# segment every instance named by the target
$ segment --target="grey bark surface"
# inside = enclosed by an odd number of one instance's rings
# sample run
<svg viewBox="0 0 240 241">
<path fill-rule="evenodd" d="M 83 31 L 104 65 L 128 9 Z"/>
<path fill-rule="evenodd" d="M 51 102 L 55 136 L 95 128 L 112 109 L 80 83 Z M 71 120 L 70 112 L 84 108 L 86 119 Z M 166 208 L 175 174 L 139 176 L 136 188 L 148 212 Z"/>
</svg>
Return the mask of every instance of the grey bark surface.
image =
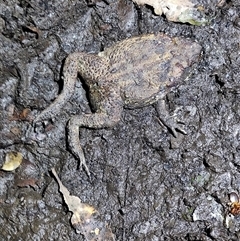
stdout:
<svg viewBox="0 0 240 241">
<path fill-rule="evenodd" d="M 21 241 L 40 240 L 85 240 L 82 235 L 75 232 L 69 221 L 71 217 L 58 191 L 58 187 L 49 171 L 54 167 L 68 190 L 83 201 L 96 207 L 102 219 L 109 223 L 118 241 L 190 240 L 239 240 L 240 232 L 240 219 L 236 215 L 227 229 L 224 219 L 228 213 L 229 194 L 233 191 L 240 193 L 239 182 L 240 148 L 239 144 L 240 134 L 240 71 L 240 50 L 239 46 L 240 32 L 239 15 L 240 9 L 239 0 L 228 1 L 221 7 L 215 6 L 212 1 L 202 1 L 212 19 L 207 26 L 196 26 L 170 22 L 163 16 L 156 16 L 151 8 L 147 6 L 139 7 L 129 0 L 91 1 L 23 1 L 9 0 L 0 2 L 0 149 L 0 163 L 2 167 L 6 153 L 13 151 L 21 152 L 24 157 L 22 165 L 13 172 L 0 171 L 0 240 L 17 240 Z M 47 122 L 36 127 L 35 131 L 29 132 L 33 119 L 43 110 L 52 103 L 61 91 L 63 83 L 61 77 L 64 60 L 70 53 L 78 52 L 97 53 L 119 41 L 130 37 L 155 32 L 163 32 L 171 36 L 180 36 L 197 41 L 204 49 L 200 62 L 195 65 L 188 80 L 166 96 L 167 109 L 179 122 L 183 130 L 187 130 L 187 136 L 180 133 L 175 139 L 159 121 L 155 108 L 151 106 L 133 110 L 124 109 L 120 121 L 115 127 L 106 129 L 96 129 L 81 128 L 79 137 L 92 177 L 90 181 L 86 173 L 77 169 L 79 162 L 69 151 L 66 140 L 66 124 L 71 116 L 91 113 L 86 86 L 82 85 L 80 75 L 72 96 L 52 122 Z M 31 109 L 28 114 L 24 114 L 27 108 Z"/>
</svg>

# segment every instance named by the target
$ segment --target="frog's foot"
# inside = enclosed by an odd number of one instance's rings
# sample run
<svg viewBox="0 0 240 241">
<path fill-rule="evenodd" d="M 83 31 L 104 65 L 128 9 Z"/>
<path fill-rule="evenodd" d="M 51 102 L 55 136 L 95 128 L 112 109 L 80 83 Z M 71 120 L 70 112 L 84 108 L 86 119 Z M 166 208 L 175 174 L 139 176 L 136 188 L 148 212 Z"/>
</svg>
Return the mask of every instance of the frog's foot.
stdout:
<svg viewBox="0 0 240 241">
<path fill-rule="evenodd" d="M 178 135 L 177 131 L 185 135 L 188 133 L 177 124 L 178 122 L 174 120 L 175 119 L 168 117 L 170 118 L 165 119 L 161 117 L 161 119 L 159 116 L 160 121 L 164 124 L 175 138 L 179 137 L 178 136 Z"/>
<path fill-rule="evenodd" d="M 72 153 L 73 151 L 73 154 L 79 158 L 80 162 L 79 165 L 81 171 L 82 167 L 83 166 L 89 178 L 91 178 L 90 176 L 90 172 L 88 166 L 87 166 L 84 154 L 82 148 L 81 148 L 79 139 L 78 137 L 78 142 L 79 142 L 78 146 L 73 147 L 72 148 L 69 140 L 69 144 L 70 146 Z M 74 141 L 73 139 L 72 141 Z"/>
<path fill-rule="evenodd" d="M 79 134 L 79 126 L 77 122 L 76 124 L 76 117 L 73 117 L 69 120 L 67 128 L 68 130 L 68 144 L 71 151 L 80 161 L 79 165 L 81 170 L 82 166 L 83 166 L 88 176 L 90 177 L 90 172 L 88 166 L 87 166 L 83 150 L 80 143 Z"/>
<path fill-rule="evenodd" d="M 166 110 L 165 106 L 165 102 L 164 100 L 160 100 L 156 103 L 155 104 L 155 108 L 157 112 L 159 118 L 162 123 L 166 126 L 173 136 L 177 138 L 178 134 L 177 131 L 185 135 L 188 133 L 177 124 L 180 123 L 173 118 L 169 116 L 169 114 Z"/>
</svg>

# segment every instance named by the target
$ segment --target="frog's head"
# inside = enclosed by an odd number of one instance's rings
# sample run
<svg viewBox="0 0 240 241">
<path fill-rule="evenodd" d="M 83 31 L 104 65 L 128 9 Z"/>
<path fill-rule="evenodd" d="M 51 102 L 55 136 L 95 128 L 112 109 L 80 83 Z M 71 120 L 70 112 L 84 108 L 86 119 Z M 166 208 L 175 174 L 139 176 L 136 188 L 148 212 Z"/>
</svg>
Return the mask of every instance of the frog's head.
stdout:
<svg viewBox="0 0 240 241">
<path fill-rule="evenodd" d="M 191 42 L 187 44 L 188 48 L 183 48 L 182 52 L 173 53 L 174 57 L 168 62 L 168 68 L 167 79 L 165 83 L 166 87 L 173 88 L 184 82 L 188 80 L 191 75 L 192 71 L 192 67 L 191 66 L 198 61 L 201 55 L 201 47 L 198 43 L 194 42 Z"/>
<path fill-rule="evenodd" d="M 168 88 L 174 88 L 187 81 L 191 75 L 192 72 L 190 67 L 185 67 L 185 68 L 181 65 L 179 64 L 175 66 L 174 67 L 170 73 L 169 72 L 168 77 L 166 81 L 165 82 L 165 86 Z"/>
</svg>

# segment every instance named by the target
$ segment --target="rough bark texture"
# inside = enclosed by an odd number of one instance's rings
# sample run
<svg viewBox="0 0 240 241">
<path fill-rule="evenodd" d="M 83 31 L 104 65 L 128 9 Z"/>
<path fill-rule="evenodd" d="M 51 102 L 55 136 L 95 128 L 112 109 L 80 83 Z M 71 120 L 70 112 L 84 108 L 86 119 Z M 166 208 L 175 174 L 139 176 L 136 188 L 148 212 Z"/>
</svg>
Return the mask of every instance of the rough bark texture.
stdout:
<svg viewBox="0 0 240 241">
<path fill-rule="evenodd" d="M 240 22 L 239 18 L 240 6 L 238 0 L 228 1 L 222 6 L 216 6 L 216 2 L 208 1 L 208 12 L 212 18 L 208 26 L 196 26 L 170 22 L 163 16 L 156 16 L 151 8 L 144 6 L 139 7 L 129 0 L 87 1 L 23 1 L 9 0 L 0 2 L 0 149 L 0 163 L 4 163 L 6 153 L 13 151 L 22 153 L 23 157 L 22 165 L 13 172 L 0 171 L 0 240 L 17 240 L 21 241 L 44 240 L 84 240 L 83 236 L 75 232 L 69 221 L 71 216 L 58 192 L 58 188 L 49 171 L 54 165 L 62 181 L 72 195 L 78 196 L 84 203 L 89 203 L 95 207 L 110 226 L 118 241 L 189 240 L 239 240 L 240 230 L 240 219 L 236 216 L 227 229 L 225 225 L 225 217 L 229 211 L 227 204 L 229 200 L 228 194 L 234 191 L 239 193 L 240 137 L 240 97 L 240 60 L 239 56 Z M 155 110 L 152 106 L 131 110 L 124 110 L 120 123 L 115 128 L 95 130 L 83 128 L 80 132 L 81 142 L 92 177 L 91 183 L 84 171 L 77 170 L 78 161 L 68 150 L 66 143 L 66 124 L 70 116 L 83 113 L 90 113 L 85 86 L 78 82 L 73 96 L 53 122 L 37 128 L 36 132 L 29 129 L 34 118 L 54 100 L 62 88 L 61 74 L 64 60 L 70 53 L 77 52 L 97 53 L 123 39 L 153 32 L 163 32 L 171 36 L 180 36 L 196 40 L 203 48 L 202 58 L 193 70 L 189 80 L 167 95 L 168 108 L 172 115 L 184 123 L 183 127 L 188 133 L 174 138 L 163 125 L 159 123 Z"/>
</svg>

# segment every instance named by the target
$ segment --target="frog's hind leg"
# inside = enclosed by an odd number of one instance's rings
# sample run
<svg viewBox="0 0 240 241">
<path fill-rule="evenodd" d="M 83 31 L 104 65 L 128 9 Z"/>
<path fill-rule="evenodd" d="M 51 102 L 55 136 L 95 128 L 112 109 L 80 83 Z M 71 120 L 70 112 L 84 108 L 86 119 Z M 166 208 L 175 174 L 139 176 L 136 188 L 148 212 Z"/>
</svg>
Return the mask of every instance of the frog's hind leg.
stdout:
<svg viewBox="0 0 240 241">
<path fill-rule="evenodd" d="M 77 81 L 78 67 L 77 62 L 73 60 L 73 59 L 70 54 L 69 56 L 66 60 L 64 65 L 63 72 L 63 78 L 64 84 L 63 89 L 61 93 L 54 101 L 49 107 L 44 110 L 35 118 L 34 123 L 40 122 L 44 120 L 53 118 L 56 115 L 60 112 L 62 108 L 65 104 L 71 97 L 74 91 L 75 87 L 76 79 Z"/>
<path fill-rule="evenodd" d="M 101 111 L 91 114 L 78 115 L 71 117 L 71 118 L 68 123 L 67 130 L 68 128 L 68 143 L 69 147 L 72 152 L 80 161 L 80 166 L 82 166 L 83 165 L 88 175 L 89 176 L 90 176 L 90 172 L 88 167 L 86 163 L 85 157 L 83 151 L 81 147 L 79 136 L 79 128 L 82 127 L 94 128 L 95 129 L 100 128 L 111 127 L 115 125 L 120 121 L 122 109 L 123 109 L 121 101 L 113 100 L 107 100 Z"/>
<path fill-rule="evenodd" d="M 63 89 L 61 93 L 54 101 L 49 107 L 44 110 L 35 118 L 34 123 L 40 122 L 44 120 L 53 118 L 55 115 L 59 114 L 66 103 L 71 97 L 74 92 L 78 74 L 82 76 L 84 80 L 87 84 L 92 83 L 99 77 L 96 70 L 97 68 L 101 68 L 102 70 L 101 74 L 105 74 L 107 70 L 107 64 L 101 58 L 96 55 L 92 54 L 77 52 L 78 53 L 73 53 L 68 56 L 65 61 L 63 71 L 63 78 L 64 84 Z"/>
</svg>

